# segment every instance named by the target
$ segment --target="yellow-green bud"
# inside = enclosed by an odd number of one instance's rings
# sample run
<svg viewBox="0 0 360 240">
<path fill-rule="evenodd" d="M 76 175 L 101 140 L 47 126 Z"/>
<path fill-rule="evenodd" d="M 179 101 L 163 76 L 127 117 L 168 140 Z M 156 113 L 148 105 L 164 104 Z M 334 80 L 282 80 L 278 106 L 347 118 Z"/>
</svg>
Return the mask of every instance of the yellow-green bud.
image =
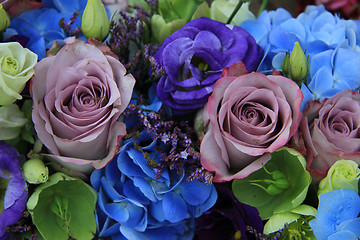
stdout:
<svg viewBox="0 0 360 240">
<path fill-rule="evenodd" d="M 48 169 L 45 165 L 42 160 L 35 158 L 31 159 L 30 159 L 24 163 L 23 168 L 23 173 L 26 180 L 28 182 L 32 184 L 38 184 L 43 183 L 47 181 L 49 176 Z"/>
<path fill-rule="evenodd" d="M 294 48 L 293 49 L 290 55 L 289 62 L 290 63 L 291 79 L 296 82 L 301 87 L 301 83 L 305 81 L 309 73 L 309 69 L 308 62 L 307 58 L 303 50 L 298 42 L 295 42 Z"/>
<path fill-rule="evenodd" d="M 10 19 L 8 14 L 7 13 L 3 8 L 1 4 L 0 5 L 0 32 L 2 32 L 6 30 L 10 23 Z"/>
<path fill-rule="evenodd" d="M 358 184 L 360 176 L 360 170 L 357 163 L 351 160 L 337 160 L 331 167 L 328 172 L 326 177 L 320 181 L 319 186 L 318 195 L 335 190 L 342 189 L 350 189 L 358 192 Z"/>
<path fill-rule="evenodd" d="M 86 38 L 94 38 L 100 41 L 103 41 L 107 36 L 109 32 L 110 27 L 110 23 L 104 6 L 101 0 L 88 0 L 87 4 L 83 13 L 81 27 L 81 29 L 84 34 Z"/>
</svg>

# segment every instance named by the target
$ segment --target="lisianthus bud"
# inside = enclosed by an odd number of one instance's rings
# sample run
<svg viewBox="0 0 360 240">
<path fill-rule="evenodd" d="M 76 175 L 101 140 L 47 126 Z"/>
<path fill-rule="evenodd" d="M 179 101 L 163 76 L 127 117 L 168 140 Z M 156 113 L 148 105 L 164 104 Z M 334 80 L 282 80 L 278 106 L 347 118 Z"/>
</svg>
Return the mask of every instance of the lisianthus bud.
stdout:
<svg viewBox="0 0 360 240">
<path fill-rule="evenodd" d="M 298 42 L 297 43 L 296 41 L 293 49 L 290 55 L 289 61 L 290 63 L 291 79 L 296 82 L 300 87 L 303 81 L 305 81 L 309 73 L 308 61 L 305 54 L 303 50 Z"/>
<path fill-rule="evenodd" d="M 84 11 L 82 18 L 81 29 L 84 34 L 86 38 L 94 38 L 100 41 L 103 41 L 107 36 L 109 32 L 110 27 L 110 23 L 104 6 L 101 0 L 88 0 L 87 4 Z"/>
<path fill-rule="evenodd" d="M 7 27 L 8 27 L 10 23 L 10 19 L 8 14 L 7 13 L 3 8 L 1 4 L 0 5 L 0 32 L 5 31 Z"/>
<path fill-rule="evenodd" d="M 34 159 L 30 159 L 24 163 L 23 168 L 23 173 L 26 180 L 28 182 L 32 184 L 38 184 L 46 182 L 48 179 L 48 169 L 43 162 L 43 161 L 37 158 L 32 158 Z"/>
<path fill-rule="evenodd" d="M 328 172 L 326 177 L 320 181 L 319 186 L 318 195 L 335 190 L 342 189 L 350 189 L 356 191 L 358 194 L 358 184 L 360 176 L 360 170 L 357 163 L 351 160 L 337 160 L 331 167 Z"/>
</svg>

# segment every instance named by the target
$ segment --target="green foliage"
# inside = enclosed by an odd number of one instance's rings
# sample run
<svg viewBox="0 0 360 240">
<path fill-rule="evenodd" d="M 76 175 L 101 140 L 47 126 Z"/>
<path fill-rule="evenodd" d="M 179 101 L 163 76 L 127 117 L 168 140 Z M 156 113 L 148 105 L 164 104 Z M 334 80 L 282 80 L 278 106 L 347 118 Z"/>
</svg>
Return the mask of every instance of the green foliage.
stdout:
<svg viewBox="0 0 360 240">
<path fill-rule="evenodd" d="M 284 212 L 293 209 L 302 203 L 306 196 L 308 188 L 311 182 L 311 176 L 306 170 L 306 163 L 304 158 L 300 153 L 293 149 L 283 147 L 271 154 L 272 158 L 263 168 L 251 174 L 247 177 L 242 179 L 235 179 L 232 186 L 233 192 L 237 199 L 241 202 L 257 208 L 262 219 L 268 219 L 274 214 Z M 287 186 L 286 181 L 289 185 Z"/>
<path fill-rule="evenodd" d="M 60 173 L 55 173 L 54 175 L 50 176 L 49 181 L 36 189 L 34 194 L 30 198 L 27 205 L 29 211 L 30 211 L 32 218 L 34 224 L 45 239 L 62 240 L 66 240 L 70 237 L 74 239 L 85 240 L 92 239 L 96 232 L 96 225 L 94 212 L 97 198 L 95 190 L 81 180 L 76 178 L 72 178 Z"/>
</svg>

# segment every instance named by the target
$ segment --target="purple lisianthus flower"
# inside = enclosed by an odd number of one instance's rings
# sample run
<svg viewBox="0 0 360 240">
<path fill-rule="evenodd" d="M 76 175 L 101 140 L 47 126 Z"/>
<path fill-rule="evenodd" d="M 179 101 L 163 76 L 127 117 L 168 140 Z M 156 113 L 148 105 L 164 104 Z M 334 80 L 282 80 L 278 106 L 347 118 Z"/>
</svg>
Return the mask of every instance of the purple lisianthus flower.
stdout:
<svg viewBox="0 0 360 240">
<path fill-rule="evenodd" d="M 0 240 L 7 239 L 7 233 L 5 227 L 15 224 L 20 218 L 25 207 L 27 199 L 27 187 L 21 171 L 18 160 L 20 156 L 18 152 L 11 146 L 1 141 L 0 142 L 0 204 Z"/>
<path fill-rule="evenodd" d="M 247 228 L 249 226 L 256 230 L 257 233 L 262 233 L 264 225 L 256 208 L 240 203 L 234 196 L 231 190 L 223 184 L 215 184 L 219 196 L 215 205 L 209 210 L 203 213 L 196 221 L 196 225 L 195 238 L 198 240 L 216 240 L 220 239 L 227 240 L 233 240 L 236 233 L 241 232 L 241 240 L 247 240 L 249 235 Z"/>
<path fill-rule="evenodd" d="M 222 69 L 242 60 L 247 70 L 252 71 L 256 69 L 262 57 L 263 52 L 260 46 L 257 45 L 253 37 L 245 30 L 237 26 L 229 27 L 225 24 L 208 18 L 203 17 L 189 22 L 183 27 L 174 33 L 164 41 L 161 47 L 155 55 L 155 59 L 164 67 L 165 73 L 161 78 L 157 84 L 157 93 L 161 101 L 173 109 L 175 114 L 182 114 L 196 110 L 204 106 L 208 98 L 212 92 L 212 88 L 215 83 L 221 76 Z"/>
<path fill-rule="evenodd" d="M 160 173 L 157 168 L 151 167 L 160 163 L 159 141 L 153 139 L 154 135 L 143 131 L 138 138 L 131 138 L 125 141 L 117 156 L 104 168 L 95 170 L 90 177 L 91 184 L 98 193 L 98 203 L 96 214 L 99 237 L 103 238 L 122 239 L 191 239 L 194 231 L 194 219 L 213 206 L 216 201 L 217 195 L 214 185 L 203 183 L 197 180 L 187 181 L 185 174 L 180 175 L 174 170 L 163 169 Z"/>
</svg>

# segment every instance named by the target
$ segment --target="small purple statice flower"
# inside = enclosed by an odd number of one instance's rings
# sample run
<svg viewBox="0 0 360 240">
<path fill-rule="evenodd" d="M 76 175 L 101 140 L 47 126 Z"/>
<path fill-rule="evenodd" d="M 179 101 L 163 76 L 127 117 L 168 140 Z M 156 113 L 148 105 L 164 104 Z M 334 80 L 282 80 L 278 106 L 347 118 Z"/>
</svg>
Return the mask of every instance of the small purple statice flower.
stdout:
<svg viewBox="0 0 360 240">
<path fill-rule="evenodd" d="M 20 156 L 18 152 L 11 146 L 1 141 L 0 142 L 0 239 L 7 239 L 8 234 L 5 227 L 15 224 L 20 218 L 25 207 L 27 199 L 27 188 L 26 183 L 21 172 L 18 160 Z"/>
<path fill-rule="evenodd" d="M 157 83 L 157 94 L 162 102 L 172 108 L 175 114 L 183 114 L 197 110 L 205 105 L 215 83 L 221 76 L 223 68 L 228 67 L 234 63 L 242 61 L 249 72 L 256 70 L 264 52 L 252 36 L 242 28 L 237 26 L 229 27 L 225 24 L 208 18 L 202 17 L 191 21 L 167 38 L 157 52 L 154 57 L 165 69 L 165 73 Z"/>
</svg>

